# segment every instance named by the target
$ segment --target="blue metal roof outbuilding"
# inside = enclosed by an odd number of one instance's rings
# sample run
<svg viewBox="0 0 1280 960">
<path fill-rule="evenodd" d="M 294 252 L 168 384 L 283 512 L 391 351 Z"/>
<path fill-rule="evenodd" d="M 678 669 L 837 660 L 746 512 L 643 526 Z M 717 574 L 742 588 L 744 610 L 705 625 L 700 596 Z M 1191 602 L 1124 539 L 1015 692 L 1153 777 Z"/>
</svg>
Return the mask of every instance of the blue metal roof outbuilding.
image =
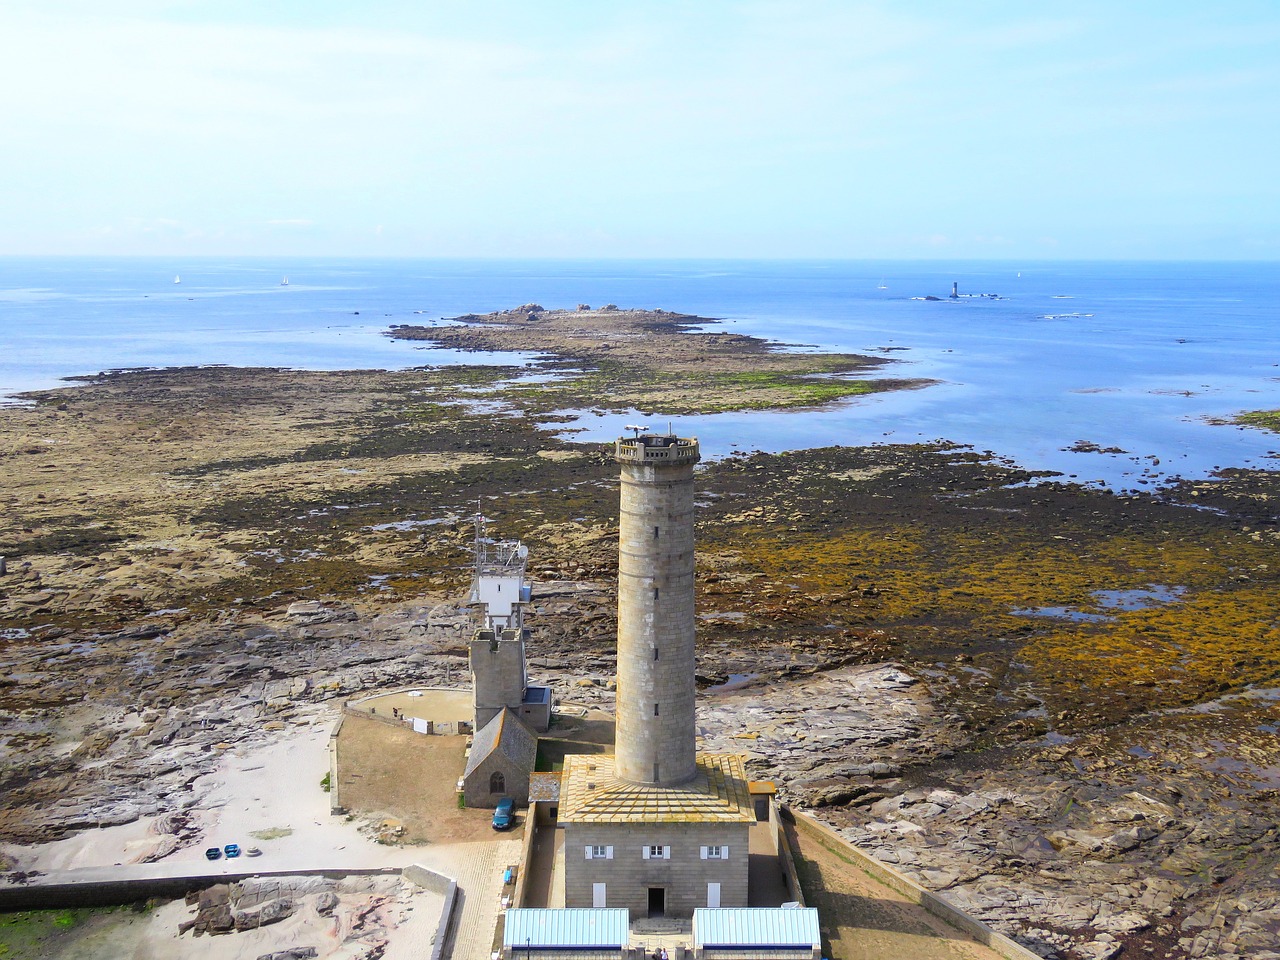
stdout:
<svg viewBox="0 0 1280 960">
<path fill-rule="evenodd" d="M 788 908 L 699 908 L 694 911 L 692 927 L 694 947 L 769 947 L 820 948 L 821 939 L 817 908 Z"/>
<path fill-rule="evenodd" d="M 629 943 L 629 911 L 624 908 L 574 908 L 560 909 L 515 908 L 505 911 L 504 947 L 519 948 L 554 948 L 558 947 L 619 949 Z"/>
</svg>

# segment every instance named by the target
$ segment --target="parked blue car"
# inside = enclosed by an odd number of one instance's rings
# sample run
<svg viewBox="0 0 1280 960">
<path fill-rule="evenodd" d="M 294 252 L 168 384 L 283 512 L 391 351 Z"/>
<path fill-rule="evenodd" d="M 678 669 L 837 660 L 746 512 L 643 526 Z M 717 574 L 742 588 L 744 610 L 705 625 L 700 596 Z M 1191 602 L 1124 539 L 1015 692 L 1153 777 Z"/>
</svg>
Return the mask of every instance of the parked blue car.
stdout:
<svg viewBox="0 0 1280 960">
<path fill-rule="evenodd" d="M 238 844 L 234 843 L 225 844 L 224 850 L 226 858 L 238 858 L 241 854 L 241 850 Z"/>
<path fill-rule="evenodd" d="M 492 826 L 495 830 L 505 830 L 511 827 L 514 821 L 514 802 L 512 798 L 504 797 L 499 800 L 493 815 Z"/>
</svg>

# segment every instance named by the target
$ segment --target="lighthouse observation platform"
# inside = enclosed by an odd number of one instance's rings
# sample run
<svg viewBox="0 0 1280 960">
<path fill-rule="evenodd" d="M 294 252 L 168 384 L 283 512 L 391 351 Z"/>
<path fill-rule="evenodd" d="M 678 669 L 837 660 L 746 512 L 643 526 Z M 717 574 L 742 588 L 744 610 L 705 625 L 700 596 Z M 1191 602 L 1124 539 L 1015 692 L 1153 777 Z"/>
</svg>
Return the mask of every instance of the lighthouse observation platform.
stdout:
<svg viewBox="0 0 1280 960">
<path fill-rule="evenodd" d="M 649 465 L 695 465 L 701 457 L 697 438 L 686 438 L 663 435 L 642 435 L 635 437 L 618 439 L 615 443 L 615 459 L 620 463 L 627 463 Z"/>
</svg>

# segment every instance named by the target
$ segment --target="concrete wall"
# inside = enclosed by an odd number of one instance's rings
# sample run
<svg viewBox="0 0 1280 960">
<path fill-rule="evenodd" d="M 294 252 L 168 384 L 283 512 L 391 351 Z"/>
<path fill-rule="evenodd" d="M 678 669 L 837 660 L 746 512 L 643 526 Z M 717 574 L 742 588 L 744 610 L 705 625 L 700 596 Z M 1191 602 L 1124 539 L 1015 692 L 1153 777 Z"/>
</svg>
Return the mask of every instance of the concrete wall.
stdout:
<svg viewBox="0 0 1280 960">
<path fill-rule="evenodd" d="M 981 921 L 963 912 L 940 896 L 926 890 L 893 868 L 858 849 L 833 830 L 805 813 L 796 812 L 794 816 L 797 829 L 808 832 L 828 846 L 839 849 L 872 877 L 978 941 L 995 950 L 1008 960 L 1041 960 L 1038 955 L 992 929 Z"/>
<path fill-rule="evenodd" d="M 695 908 L 707 906 L 708 882 L 720 882 L 720 906 L 748 906 L 749 824 L 683 823 L 645 824 L 595 824 L 565 823 L 565 904 L 569 907 L 592 907 L 594 883 L 606 883 L 606 907 L 628 907 L 634 920 L 648 916 L 648 888 L 659 887 L 665 889 L 666 917 L 691 917 Z M 728 860 L 701 860 L 700 849 L 703 845 L 729 846 Z M 644 859 L 642 849 L 649 845 L 671 846 L 671 859 Z M 591 845 L 613 846 L 613 859 L 586 859 L 585 848 Z"/>
<path fill-rule="evenodd" d="M 695 725 L 694 494 L 693 465 L 697 459 L 696 444 L 690 457 L 675 463 L 635 462 L 621 457 L 618 613 L 618 683 L 616 703 L 616 769 L 619 776 L 633 782 L 656 782 L 664 784 L 679 784 L 695 776 Z"/>
</svg>

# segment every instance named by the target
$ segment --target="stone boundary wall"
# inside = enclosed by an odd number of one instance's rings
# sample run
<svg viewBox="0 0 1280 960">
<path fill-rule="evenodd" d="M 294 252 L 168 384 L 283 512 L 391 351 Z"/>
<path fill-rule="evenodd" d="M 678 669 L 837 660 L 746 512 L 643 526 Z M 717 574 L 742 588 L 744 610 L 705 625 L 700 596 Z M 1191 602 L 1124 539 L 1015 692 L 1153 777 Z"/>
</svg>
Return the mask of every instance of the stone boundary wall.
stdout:
<svg viewBox="0 0 1280 960">
<path fill-rule="evenodd" d="M 430 960 L 442 960 L 446 944 L 448 930 L 452 921 L 457 898 L 458 888 L 457 881 L 416 864 L 405 867 L 403 873 L 406 878 L 430 891 L 441 894 L 444 899 L 434 939 Z"/>
<path fill-rule="evenodd" d="M 809 832 L 821 841 L 836 844 L 854 860 L 855 864 L 875 879 L 919 905 L 932 914 L 996 951 L 1008 960 L 1043 960 L 1038 955 L 991 928 L 981 921 L 962 911 L 941 897 L 925 889 L 895 869 L 860 850 L 834 830 L 805 812 L 792 811 L 797 828 Z"/>
<path fill-rule="evenodd" d="M 792 900 L 799 903 L 803 907 L 807 905 L 796 871 L 793 852 L 787 839 L 781 817 L 781 807 L 775 799 L 771 799 L 769 805 L 769 818 L 776 854 L 781 864 L 785 883 Z"/>
<path fill-rule="evenodd" d="M 526 882 L 529 875 L 529 869 L 535 836 L 539 829 L 535 808 L 535 804 L 529 804 L 526 810 L 525 833 L 522 846 L 519 864 L 519 872 L 513 894 L 511 907 L 526 907 Z"/>
<path fill-rule="evenodd" d="M 176 874 L 165 870 L 113 867 L 50 873 L 21 884 L 8 883 L 0 887 L 0 911 L 119 905 L 152 898 L 177 899 L 192 891 L 218 884 L 240 882 L 253 878 L 316 876 L 337 879 L 353 876 L 394 875 L 402 873 L 401 868 L 342 868 L 309 870 L 301 869 L 264 871 L 252 870 L 233 872 Z"/>
<path fill-rule="evenodd" d="M 339 791 L 339 764 L 338 751 L 339 737 L 346 713 L 340 713 L 331 730 L 328 746 L 330 788 L 329 792 L 330 810 L 331 815 L 345 815 L 347 811 L 341 802 Z"/>
</svg>

